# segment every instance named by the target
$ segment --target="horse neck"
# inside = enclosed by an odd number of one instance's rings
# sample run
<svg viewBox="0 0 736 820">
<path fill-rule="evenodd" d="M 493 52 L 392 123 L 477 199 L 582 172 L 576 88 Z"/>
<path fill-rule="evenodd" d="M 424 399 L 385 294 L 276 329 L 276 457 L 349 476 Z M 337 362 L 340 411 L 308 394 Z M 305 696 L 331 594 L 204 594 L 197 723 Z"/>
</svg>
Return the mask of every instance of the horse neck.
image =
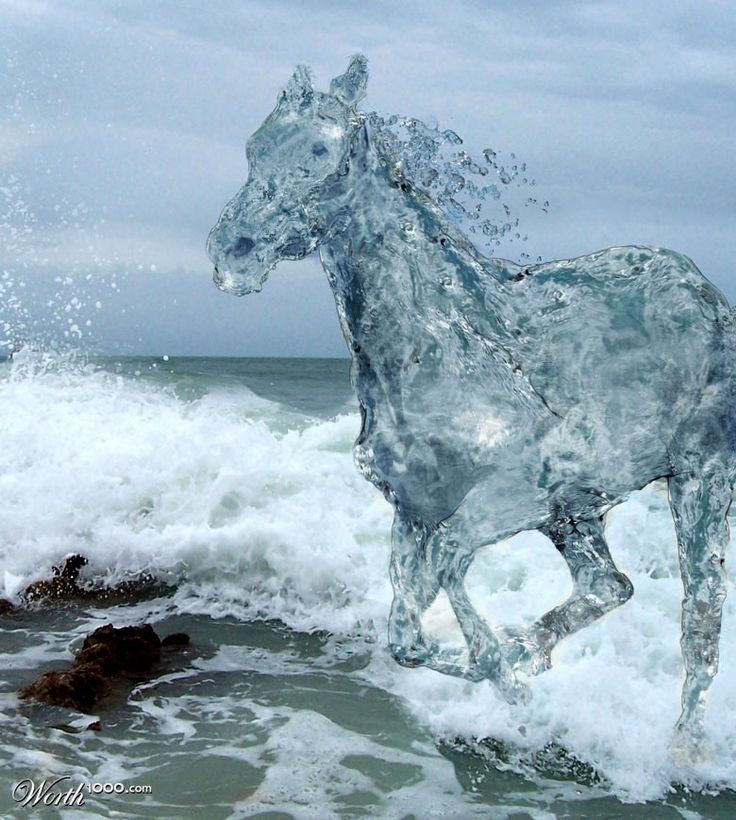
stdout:
<svg viewBox="0 0 736 820">
<path fill-rule="evenodd" d="M 321 248 L 321 258 L 334 292 L 344 334 L 349 344 L 363 343 L 366 330 L 379 335 L 384 324 L 383 333 L 414 335 L 426 318 L 426 310 L 437 299 L 456 302 L 457 311 L 464 315 L 471 315 L 480 303 L 484 309 L 483 333 L 490 336 L 503 334 L 503 319 L 508 309 L 504 283 L 515 275 L 517 266 L 502 260 L 491 260 L 481 257 L 459 230 L 448 221 L 436 205 L 407 182 L 394 168 L 394 161 L 370 136 L 364 125 L 354 138 L 347 172 L 330 192 L 327 221 L 338 226 Z"/>
</svg>

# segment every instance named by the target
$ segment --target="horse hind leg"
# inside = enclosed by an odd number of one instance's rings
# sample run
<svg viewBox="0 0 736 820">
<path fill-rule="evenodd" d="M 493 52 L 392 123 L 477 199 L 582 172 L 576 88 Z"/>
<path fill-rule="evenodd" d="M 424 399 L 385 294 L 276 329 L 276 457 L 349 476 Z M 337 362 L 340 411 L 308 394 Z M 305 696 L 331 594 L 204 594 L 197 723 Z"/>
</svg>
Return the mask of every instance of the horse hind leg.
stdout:
<svg viewBox="0 0 736 820">
<path fill-rule="evenodd" d="M 682 712 L 677 724 L 671 752 L 673 760 L 680 765 L 687 765 L 705 753 L 703 721 L 706 693 L 718 669 L 721 615 L 726 593 L 725 552 L 729 541 L 728 510 L 731 502 L 733 477 L 720 465 L 709 465 L 700 475 L 692 471 L 675 475 L 669 479 L 669 499 L 675 525 L 683 587 L 681 647 L 685 670 L 685 680 L 682 691 Z"/>
<path fill-rule="evenodd" d="M 618 570 L 612 559 L 605 539 L 603 519 L 577 521 L 559 518 L 544 530 L 567 563 L 573 582 L 573 591 L 565 602 L 549 611 L 528 628 L 523 630 L 508 630 L 504 650 L 509 660 L 515 668 L 530 674 L 537 674 L 551 667 L 551 651 L 559 641 L 589 625 L 602 616 L 629 600 L 633 593 L 633 586 L 627 576 Z"/>
</svg>

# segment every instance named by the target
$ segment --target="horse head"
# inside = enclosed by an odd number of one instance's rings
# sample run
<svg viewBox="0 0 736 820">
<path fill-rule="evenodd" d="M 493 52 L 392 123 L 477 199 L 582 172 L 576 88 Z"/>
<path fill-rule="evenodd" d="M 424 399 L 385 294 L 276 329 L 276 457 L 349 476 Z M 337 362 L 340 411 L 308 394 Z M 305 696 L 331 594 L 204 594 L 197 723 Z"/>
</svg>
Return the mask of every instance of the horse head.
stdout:
<svg viewBox="0 0 736 820">
<path fill-rule="evenodd" d="M 225 208 L 208 238 L 207 252 L 215 266 L 214 281 L 219 289 L 238 295 L 260 290 L 269 273 L 280 261 L 302 259 L 317 248 L 334 226 L 318 204 L 327 185 L 346 169 L 352 138 L 362 124 L 362 117 L 356 113 L 355 104 L 364 96 L 367 79 L 367 62 L 364 56 L 356 55 L 351 60 L 345 73 L 332 80 L 329 93 L 315 92 L 308 68 L 298 66 L 287 86 L 279 93 L 277 106 L 247 142 L 248 178 L 244 186 Z"/>
</svg>

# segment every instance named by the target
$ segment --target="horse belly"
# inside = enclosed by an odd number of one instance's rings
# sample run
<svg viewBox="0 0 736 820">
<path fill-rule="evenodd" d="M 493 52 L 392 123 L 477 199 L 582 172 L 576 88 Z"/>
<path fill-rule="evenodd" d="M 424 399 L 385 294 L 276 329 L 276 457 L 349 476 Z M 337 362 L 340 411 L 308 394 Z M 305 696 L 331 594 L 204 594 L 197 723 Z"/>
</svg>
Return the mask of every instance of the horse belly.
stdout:
<svg viewBox="0 0 736 820">
<path fill-rule="evenodd" d="M 539 435 L 533 431 L 538 422 L 527 405 L 522 391 L 515 392 L 507 386 L 498 387 L 477 376 L 464 380 L 454 374 L 437 373 L 430 377 L 417 379 L 411 387 L 404 385 L 400 402 L 372 405 L 370 412 L 363 410 L 363 427 L 355 449 L 355 459 L 363 474 L 408 513 L 427 522 L 444 520 L 454 512 L 477 483 L 488 479 L 491 474 L 505 475 L 513 465 L 530 465 L 530 459 L 521 455 L 526 443 L 534 443 Z"/>
<path fill-rule="evenodd" d="M 445 519 L 457 508 L 475 481 L 474 469 L 460 454 L 451 452 L 438 435 L 430 442 L 418 443 L 415 436 L 402 436 L 389 429 L 375 430 L 356 444 L 354 450 L 355 461 L 361 473 L 384 493 L 388 500 L 396 504 L 410 517 L 429 522 L 438 522 Z"/>
</svg>

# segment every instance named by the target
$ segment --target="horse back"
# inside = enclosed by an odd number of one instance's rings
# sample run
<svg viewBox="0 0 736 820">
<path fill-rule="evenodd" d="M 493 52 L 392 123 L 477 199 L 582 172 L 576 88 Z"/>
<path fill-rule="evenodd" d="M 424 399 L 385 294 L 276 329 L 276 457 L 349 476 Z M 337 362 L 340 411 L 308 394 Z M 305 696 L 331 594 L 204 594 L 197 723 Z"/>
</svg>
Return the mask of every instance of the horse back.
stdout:
<svg viewBox="0 0 736 820">
<path fill-rule="evenodd" d="M 733 381 L 733 333 L 730 307 L 721 293 L 707 280 L 687 257 L 671 251 L 637 247 L 613 248 L 584 257 L 536 266 L 510 291 L 514 305 L 516 352 L 532 385 L 559 416 L 582 411 L 604 427 L 622 433 L 633 426 L 673 428 L 701 406 L 706 393 L 724 395 Z"/>
</svg>

